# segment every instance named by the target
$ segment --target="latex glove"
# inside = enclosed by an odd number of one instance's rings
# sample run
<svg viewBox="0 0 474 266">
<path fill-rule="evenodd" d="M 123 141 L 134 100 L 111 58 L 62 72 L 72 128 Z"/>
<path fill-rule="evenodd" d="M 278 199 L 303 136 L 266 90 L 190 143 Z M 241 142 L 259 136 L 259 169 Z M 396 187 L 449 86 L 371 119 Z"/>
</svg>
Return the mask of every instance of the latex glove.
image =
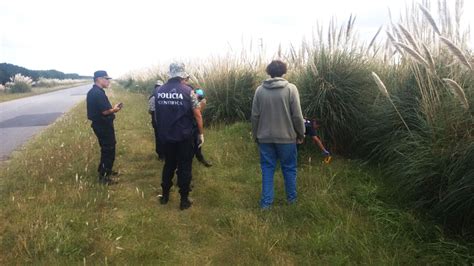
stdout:
<svg viewBox="0 0 474 266">
<path fill-rule="evenodd" d="M 204 136 L 203 134 L 199 134 L 198 139 L 198 148 L 200 148 L 204 142 Z"/>
<path fill-rule="evenodd" d="M 330 152 L 329 151 L 325 149 L 326 150 L 323 150 L 322 154 L 325 156 L 330 156 Z"/>
</svg>

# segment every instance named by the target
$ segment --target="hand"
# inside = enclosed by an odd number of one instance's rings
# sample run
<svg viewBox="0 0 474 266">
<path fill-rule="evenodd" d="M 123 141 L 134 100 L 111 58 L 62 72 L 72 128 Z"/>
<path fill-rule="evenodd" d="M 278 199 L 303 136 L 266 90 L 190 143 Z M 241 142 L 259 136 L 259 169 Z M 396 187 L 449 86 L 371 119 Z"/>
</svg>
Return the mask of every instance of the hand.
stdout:
<svg viewBox="0 0 474 266">
<path fill-rule="evenodd" d="M 116 112 L 120 111 L 122 109 L 123 105 L 123 103 L 119 103 L 115 105 L 114 104 L 113 110 Z"/>
<path fill-rule="evenodd" d="M 199 134 L 198 139 L 198 148 L 200 148 L 204 142 L 204 136 L 203 134 Z"/>
<path fill-rule="evenodd" d="M 295 143 L 299 144 L 303 144 L 304 140 L 305 139 L 297 139 L 297 142 Z"/>
<path fill-rule="evenodd" d="M 201 102 L 200 100 L 201 104 L 207 104 L 207 101 L 205 97 L 203 100 L 202 98 Z"/>
</svg>

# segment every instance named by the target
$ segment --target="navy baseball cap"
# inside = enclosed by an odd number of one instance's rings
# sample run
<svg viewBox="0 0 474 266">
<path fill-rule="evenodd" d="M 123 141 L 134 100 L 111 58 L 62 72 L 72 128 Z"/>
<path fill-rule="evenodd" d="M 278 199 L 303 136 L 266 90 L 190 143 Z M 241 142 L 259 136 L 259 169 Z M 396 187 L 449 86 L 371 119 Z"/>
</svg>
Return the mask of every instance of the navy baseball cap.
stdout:
<svg viewBox="0 0 474 266">
<path fill-rule="evenodd" d="M 112 78 L 108 76 L 107 72 L 103 70 L 99 70 L 95 72 L 94 73 L 94 80 L 98 78 L 101 78 L 102 77 L 106 79 L 112 79 Z"/>
</svg>

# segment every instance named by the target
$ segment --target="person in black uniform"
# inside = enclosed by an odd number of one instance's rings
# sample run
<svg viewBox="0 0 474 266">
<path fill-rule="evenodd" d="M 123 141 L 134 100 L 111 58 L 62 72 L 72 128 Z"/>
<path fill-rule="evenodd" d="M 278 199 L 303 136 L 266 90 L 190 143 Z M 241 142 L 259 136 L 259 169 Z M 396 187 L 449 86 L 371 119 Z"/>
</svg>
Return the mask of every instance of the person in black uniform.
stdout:
<svg viewBox="0 0 474 266">
<path fill-rule="evenodd" d="M 172 180 L 176 170 L 178 181 L 179 191 L 181 198 L 180 205 L 180 209 L 184 210 L 191 207 L 192 203 L 189 199 L 190 185 L 192 178 L 192 163 L 194 155 L 193 121 L 196 121 L 199 134 L 199 141 L 198 146 L 202 145 L 204 141 L 202 117 L 198 100 L 192 88 L 187 85 L 185 80 L 189 76 L 185 71 L 185 66 L 181 63 L 171 63 L 169 73 L 170 78 L 167 83 L 160 87 L 155 94 L 155 117 L 158 130 L 158 136 L 163 146 L 165 161 L 162 173 L 162 194 L 160 198 L 160 204 L 167 204 L 169 200 L 170 190 L 173 184 Z"/>
<path fill-rule="evenodd" d="M 148 101 L 149 101 L 149 105 L 148 111 L 151 116 L 151 120 L 152 126 L 154 130 L 155 140 L 155 152 L 157 153 L 159 161 L 163 161 L 164 159 L 163 149 L 158 137 L 158 131 L 155 119 L 155 94 L 159 87 L 163 85 L 165 83 L 161 80 L 157 80 L 151 95 L 150 94 Z"/>
<path fill-rule="evenodd" d="M 116 104 L 113 108 L 109 101 L 104 89 L 109 87 L 111 77 L 109 77 L 106 71 L 101 70 L 94 72 L 94 84 L 87 94 L 86 103 L 87 101 L 87 113 L 88 119 L 92 121 L 91 126 L 98 140 L 101 150 L 101 155 L 98 168 L 99 178 L 99 182 L 102 184 L 109 185 L 117 183 L 110 177 L 119 174 L 112 170 L 115 157 L 115 148 L 116 142 L 113 122 L 115 118 L 115 113 L 119 112 L 122 107 L 122 103 Z"/>
</svg>

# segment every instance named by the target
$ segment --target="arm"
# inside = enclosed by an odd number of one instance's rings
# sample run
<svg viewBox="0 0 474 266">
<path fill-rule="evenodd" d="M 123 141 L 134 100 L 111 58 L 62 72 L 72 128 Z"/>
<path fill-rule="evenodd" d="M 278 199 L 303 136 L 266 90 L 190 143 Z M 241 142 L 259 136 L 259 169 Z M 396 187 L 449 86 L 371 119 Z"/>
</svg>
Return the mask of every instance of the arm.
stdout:
<svg viewBox="0 0 474 266">
<path fill-rule="evenodd" d="M 198 130 L 201 135 L 204 133 L 203 126 L 203 121 L 201 112 L 200 108 L 194 108 L 193 110 L 193 114 L 196 121 Z"/>
<path fill-rule="evenodd" d="M 201 112 L 203 111 L 207 104 L 207 102 L 206 98 L 202 99 L 200 102 L 200 106 Z"/>
<path fill-rule="evenodd" d="M 119 104 L 116 104 L 113 108 L 106 110 L 101 113 L 104 115 L 109 115 L 111 114 L 116 113 L 121 110 L 121 107 L 119 107 Z"/>
<path fill-rule="evenodd" d="M 191 97 L 191 102 L 193 113 L 193 115 L 196 121 L 198 129 L 200 135 L 203 135 L 204 131 L 203 130 L 203 122 L 201 110 L 200 106 L 200 102 L 198 101 L 197 96 L 194 92 L 195 91 L 191 90 L 190 99 Z"/>
<path fill-rule="evenodd" d="M 327 154 L 329 153 L 324 146 L 321 141 L 319 137 L 317 136 L 313 136 L 312 138 L 314 143 L 318 145 L 319 149 L 320 148 L 323 153 Z"/>
<path fill-rule="evenodd" d="M 153 94 L 149 99 L 148 102 L 148 110 L 149 114 L 153 114 L 155 110 L 155 98 Z"/>
<path fill-rule="evenodd" d="M 304 140 L 305 129 L 304 120 L 301 109 L 299 93 L 296 87 L 292 83 L 291 86 L 291 93 L 290 106 L 292 117 L 292 119 L 293 125 L 297 135 L 297 140 L 301 142 Z"/>
<path fill-rule="evenodd" d="M 253 138 L 256 142 L 257 140 L 257 135 L 259 122 L 260 114 L 258 98 L 258 92 L 259 88 L 256 89 L 258 90 L 256 90 L 253 98 L 251 115 L 252 131 Z"/>
</svg>

